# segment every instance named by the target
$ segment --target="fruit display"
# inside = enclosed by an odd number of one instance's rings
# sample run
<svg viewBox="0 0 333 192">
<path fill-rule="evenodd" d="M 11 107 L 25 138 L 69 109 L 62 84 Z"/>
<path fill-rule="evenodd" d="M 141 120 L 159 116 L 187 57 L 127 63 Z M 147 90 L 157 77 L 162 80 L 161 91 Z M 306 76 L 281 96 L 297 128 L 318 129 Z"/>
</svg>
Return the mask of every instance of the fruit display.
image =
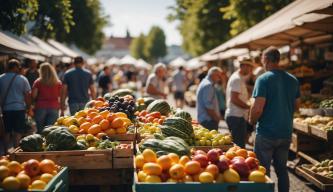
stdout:
<svg viewBox="0 0 333 192">
<path fill-rule="evenodd" d="M 47 185 L 53 178 L 60 171 L 61 167 L 55 164 L 52 160 L 46 159 L 39 161 L 32 159 L 22 163 L 15 161 L 11 161 L 4 157 L 0 161 L 0 183 L 1 181 L 0 189 L 2 188 L 6 191 L 31 190 L 43 190 Z"/>
<path fill-rule="evenodd" d="M 323 162 L 318 163 L 310 168 L 310 170 L 320 175 L 331 178 L 332 180 L 333 178 L 333 160 L 325 159 L 327 160 L 321 161 Z"/>
<path fill-rule="evenodd" d="M 147 106 L 155 100 L 154 98 L 150 97 L 146 97 L 142 98 L 138 98 L 136 101 L 136 108 L 137 106 L 136 110 L 140 112 L 140 111 L 145 110 L 146 110 Z"/>
<path fill-rule="evenodd" d="M 138 178 L 138 182 L 150 183 L 173 182 L 182 182 L 219 183 L 238 183 L 242 181 L 249 181 L 261 183 L 267 182 L 267 179 L 265 175 L 266 171 L 264 167 L 260 166 L 258 161 L 254 152 L 245 150 L 238 147 L 234 147 L 225 152 L 219 149 L 212 149 L 206 153 L 203 151 L 198 150 L 193 152 L 191 156 L 184 155 L 180 156 L 174 153 L 170 153 L 159 156 L 152 150 L 146 149 L 140 154 L 137 155 L 134 159 Z"/>
<path fill-rule="evenodd" d="M 314 125 L 325 131 L 333 131 L 333 117 L 322 116 L 316 115 L 317 116 L 310 117 L 304 118 L 306 119 L 299 117 L 294 119 L 294 123 L 298 123 L 306 125 Z"/>
<path fill-rule="evenodd" d="M 300 86 L 300 89 L 301 93 L 311 93 L 311 84 L 309 83 L 304 83 L 304 84 Z"/>
<path fill-rule="evenodd" d="M 140 137 L 144 138 L 149 137 L 157 133 L 161 133 L 161 131 L 159 127 L 157 126 L 160 124 L 156 123 L 141 123 L 140 121 L 139 126 L 137 131 L 140 135 Z"/>
<path fill-rule="evenodd" d="M 138 144 L 139 148 L 140 151 L 144 151 L 145 149 L 149 149 L 154 151 L 158 156 L 170 153 L 174 153 L 180 155 L 189 155 L 190 153 L 190 148 L 188 144 L 182 139 L 177 137 L 168 137 L 164 138 L 163 136 L 155 134 L 155 138 L 148 138 L 143 140 Z"/>
<path fill-rule="evenodd" d="M 171 108 L 167 101 L 160 99 L 158 99 L 154 101 L 147 106 L 147 111 L 148 113 L 155 112 L 159 112 L 162 114 L 160 115 L 168 116 L 171 111 Z"/>
<path fill-rule="evenodd" d="M 328 99 L 324 100 L 321 102 L 320 103 L 320 107 L 326 109 L 333 109 L 333 99 Z"/>
<path fill-rule="evenodd" d="M 208 129 L 203 127 L 200 125 L 193 125 L 195 141 L 195 146 L 219 146 L 232 144 L 232 139 L 231 135 L 227 134 L 222 134 L 217 131 L 218 130 L 213 130 L 209 131 Z"/>
<path fill-rule="evenodd" d="M 163 135 L 167 137 L 172 136 L 178 137 L 184 139 L 189 145 L 193 145 L 194 143 L 194 131 L 191 122 L 189 122 L 186 120 L 180 117 L 169 117 L 167 118 L 166 118 L 162 125 L 159 126 Z"/>
<path fill-rule="evenodd" d="M 137 118 L 140 122 L 147 123 L 155 123 L 162 124 L 164 121 L 166 117 L 167 116 L 162 116 L 160 112 L 158 111 L 153 112 L 149 113 L 145 110 L 143 110 L 139 112 L 138 111 L 136 112 Z"/>
<path fill-rule="evenodd" d="M 321 101 L 321 99 L 316 97 L 310 96 L 305 96 L 301 97 L 300 109 L 301 108 L 309 108 L 314 109 L 319 108 L 319 105 Z"/>
</svg>

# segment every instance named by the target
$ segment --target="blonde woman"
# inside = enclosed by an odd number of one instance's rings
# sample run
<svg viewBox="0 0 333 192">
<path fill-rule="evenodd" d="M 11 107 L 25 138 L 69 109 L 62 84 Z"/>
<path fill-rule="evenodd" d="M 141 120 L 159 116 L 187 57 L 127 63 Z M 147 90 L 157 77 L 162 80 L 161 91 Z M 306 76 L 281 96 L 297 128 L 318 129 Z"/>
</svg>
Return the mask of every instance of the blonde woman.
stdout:
<svg viewBox="0 0 333 192">
<path fill-rule="evenodd" d="M 61 92 L 62 86 L 61 82 L 58 78 L 56 72 L 54 68 L 51 64 L 47 63 L 42 63 L 39 70 L 40 76 L 34 83 L 32 90 L 32 94 L 35 105 L 35 119 L 37 126 L 39 134 L 45 126 L 54 124 L 57 119 L 59 114 L 60 102 Z"/>
</svg>

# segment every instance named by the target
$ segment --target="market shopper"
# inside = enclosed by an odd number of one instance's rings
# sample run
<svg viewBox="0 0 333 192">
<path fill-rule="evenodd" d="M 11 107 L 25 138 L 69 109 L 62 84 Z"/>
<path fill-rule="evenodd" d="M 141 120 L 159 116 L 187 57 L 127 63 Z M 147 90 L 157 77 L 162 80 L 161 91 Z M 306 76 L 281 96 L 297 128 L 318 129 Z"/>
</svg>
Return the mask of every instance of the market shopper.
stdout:
<svg viewBox="0 0 333 192">
<path fill-rule="evenodd" d="M 112 88 L 111 76 L 111 72 L 110 67 L 106 66 L 103 69 L 102 73 L 99 78 L 98 83 L 98 85 L 101 90 L 101 96 L 105 96 L 103 95 L 109 92 L 111 92 Z"/>
<path fill-rule="evenodd" d="M 220 116 L 219 105 L 214 85 L 220 81 L 221 75 L 219 74 L 223 71 L 220 68 L 216 67 L 212 67 L 208 72 L 206 77 L 202 80 L 198 87 L 196 95 L 197 99 L 197 118 L 200 124 L 206 128 L 212 130 L 216 130 L 218 129 L 218 125 L 221 118 Z"/>
<path fill-rule="evenodd" d="M 249 95 L 246 84 L 246 79 L 252 72 L 252 62 L 246 60 L 240 62 L 240 68 L 233 73 L 230 78 L 227 84 L 226 93 L 226 101 L 227 107 L 225 115 L 226 122 L 231 132 L 233 139 L 234 143 L 243 148 L 245 148 L 245 144 L 247 135 L 247 123 L 248 111 L 251 106 L 247 103 L 249 100 Z"/>
<path fill-rule="evenodd" d="M 154 98 L 159 99 L 166 99 L 167 95 L 165 92 L 166 86 L 166 81 L 167 69 L 165 65 L 161 63 L 157 64 L 156 64 L 153 69 L 153 73 L 149 75 L 146 85 L 146 94 Z"/>
<path fill-rule="evenodd" d="M 78 111 L 82 110 L 85 106 L 91 96 L 91 99 L 95 99 L 96 95 L 95 89 L 91 72 L 83 68 L 84 62 L 83 57 L 76 57 L 74 60 L 75 67 L 67 71 L 64 76 L 64 80 L 63 84 L 61 102 L 62 112 L 65 108 L 65 101 L 68 94 L 68 102 L 69 106 L 70 114 L 73 115 Z M 90 91 L 90 96 L 89 94 Z"/>
<path fill-rule="evenodd" d="M 179 108 L 183 108 L 184 104 L 184 94 L 187 86 L 185 73 L 184 72 L 184 67 L 182 66 L 180 66 L 176 72 L 172 75 L 172 89 L 171 89 L 174 95 L 174 98 L 176 103 L 176 107 Z"/>
<path fill-rule="evenodd" d="M 36 122 L 38 133 L 42 133 L 41 132 L 45 126 L 54 124 L 57 119 L 59 115 L 60 101 L 62 84 L 58 77 L 54 68 L 51 64 L 47 63 L 42 63 L 39 70 L 40 77 L 34 82 L 32 90 L 32 97 L 35 104 L 35 113 L 34 117 Z"/>
<path fill-rule="evenodd" d="M 20 74 L 21 68 L 21 64 L 18 60 L 14 59 L 10 59 L 7 64 L 7 72 L 1 75 L 0 76 L 0 100 L 1 108 L 3 115 L 4 126 L 5 130 L 4 143 L 4 149 L 6 153 L 11 143 L 16 147 L 17 147 L 22 136 L 22 134 L 26 132 L 25 127 L 25 120 L 26 110 L 30 109 L 31 101 L 31 89 L 27 78 Z"/>
<path fill-rule="evenodd" d="M 36 60 L 28 59 L 27 58 L 27 62 L 28 70 L 27 70 L 25 75 L 28 80 L 31 87 L 32 87 L 32 86 L 35 81 L 39 76 L 38 68 L 38 64 Z"/>
<path fill-rule="evenodd" d="M 272 160 L 278 179 L 278 188 L 279 192 L 284 192 L 289 191 L 289 180 L 287 168 L 287 163 L 289 148 L 291 140 L 293 120 L 293 113 L 298 107 L 300 93 L 298 80 L 292 75 L 284 71 L 279 67 L 280 55 L 279 51 L 275 47 L 270 47 L 263 52 L 262 61 L 267 72 L 260 76 L 256 81 L 254 90 L 252 95 L 255 100 L 250 112 L 250 123 L 255 124 L 256 122 L 256 136 L 254 150 L 260 163 L 267 169 L 267 175 L 270 175 L 270 166 Z"/>
</svg>

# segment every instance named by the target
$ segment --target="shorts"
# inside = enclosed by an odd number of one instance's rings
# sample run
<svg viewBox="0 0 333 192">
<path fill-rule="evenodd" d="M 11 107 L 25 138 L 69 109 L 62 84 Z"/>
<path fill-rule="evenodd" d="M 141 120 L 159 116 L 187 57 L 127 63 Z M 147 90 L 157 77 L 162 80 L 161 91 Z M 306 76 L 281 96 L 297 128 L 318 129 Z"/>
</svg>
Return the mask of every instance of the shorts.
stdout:
<svg viewBox="0 0 333 192">
<path fill-rule="evenodd" d="M 20 110 L 18 111 L 3 111 L 3 119 L 5 128 L 5 132 L 8 133 L 16 132 L 17 133 L 24 133 L 26 132 L 25 115 L 26 111 L 24 110 Z"/>
<path fill-rule="evenodd" d="M 174 99 L 177 99 L 184 100 L 184 92 L 180 91 L 176 91 L 174 94 Z"/>
</svg>

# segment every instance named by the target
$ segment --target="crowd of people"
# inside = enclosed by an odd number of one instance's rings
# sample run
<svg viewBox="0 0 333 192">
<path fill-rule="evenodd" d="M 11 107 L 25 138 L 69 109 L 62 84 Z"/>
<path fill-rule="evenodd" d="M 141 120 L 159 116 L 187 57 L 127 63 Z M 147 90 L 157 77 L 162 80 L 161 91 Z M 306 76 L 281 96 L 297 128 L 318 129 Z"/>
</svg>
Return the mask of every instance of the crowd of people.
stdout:
<svg viewBox="0 0 333 192">
<path fill-rule="evenodd" d="M 239 68 L 228 77 L 226 71 L 219 67 L 208 65 L 197 71 L 189 71 L 181 67 L 177 69 L 171 69 L 161 63 L 155 65 L 149 75 L 147 68 L 138 70 L 133 66 L 129 65 L 119 66 L 110 66 L 102 65 L 93 67 L 89 66 L 84 66 L 85 62 L 82 57 L 75 57 L 72 64 L 63 64 L 53 65 L 46 62 L 39 64 L 33 60 L 28 60 L 22 65 L 18 59 L 11 59 L 6 63 L 7 71 L 0 75 L 0 101 L 5 131 L 3 143 L 5 153 L 11 145 L 16 147 L 21 137 L 27 133 L 26 118 L 27 114 L 32 117 L 36 123 L 36 132 L 41 132 L 45 126 L 54 124 L 59 115 L 63 115 L 67 112 L 72 115 L 83 109 L 88 101 L 118 88 L 129 87 L 136 89 L 140 96 L 148 96 L 158 99 L 167 99 L 169 92 L 173 94 L 176 108 L 184 108 L 185 92 L 191 85 L 197 85 L 196 99 L 197 119 L 200 124 L 209 129 L 218 130 L 220 121 L 225 119 L 235 144 L 245 148 L 249 134 L 256 126 L 256 136 L 254 144 L 254 149 L 260 162 L 264 166 L 269 174 L 270 166 L 272 160 L 278 177 L 278 185 L 279 191 L 287 191 L 289 184 L 286 165 L 291 137 L 293 112 L 297 109 L 299 94 L 299 87 L 297 79 L 279 68 L 280 53 L 276 48 L 272 47 L 264 51 L 261 57 L 257 57 L 253 60 L 244 60 L 239 63 Z"/>
</svg>

